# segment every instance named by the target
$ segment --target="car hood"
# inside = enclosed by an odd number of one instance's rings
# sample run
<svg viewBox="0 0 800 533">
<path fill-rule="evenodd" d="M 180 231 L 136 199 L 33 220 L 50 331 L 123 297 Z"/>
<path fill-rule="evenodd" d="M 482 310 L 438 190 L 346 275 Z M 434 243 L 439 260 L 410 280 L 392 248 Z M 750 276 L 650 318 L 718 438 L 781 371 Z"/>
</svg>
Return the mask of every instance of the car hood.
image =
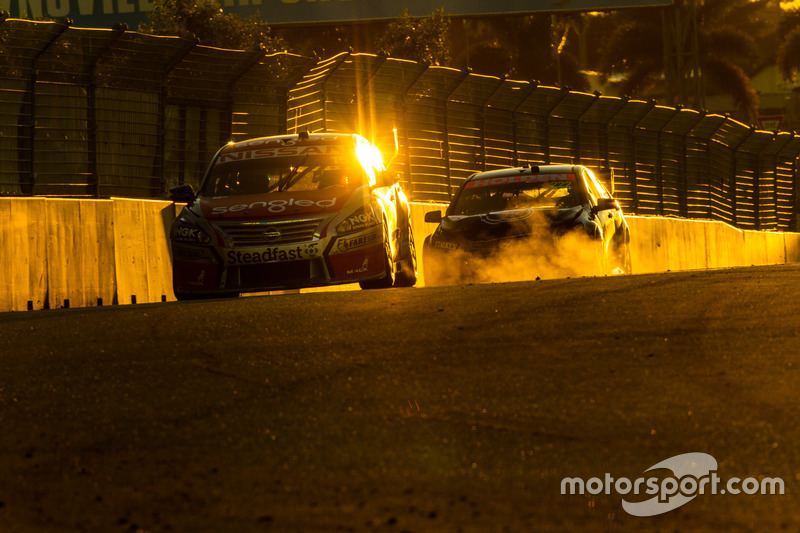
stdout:
<svg viewBox="0 0 800 533">
<path fill-rule="evenodd" d="M 206 218 L 210 220 L 252 218 L 276 218 L 300 215 L 310 215 L 322 213 L 334 213 L 343 208 L 360 189 L 332 188 L 314 191 L 292 191 L 263 194 L 242 195 L 221 197 L 201 197 L 196 200 L 195 208 Z"/>
<path fill-rule="evenodd" d="M 491 240 L 523 236 L 535 233 L 572 229 L 582 215 L 586 216 L 587 206 L 577 206 L 564 209 L 520 209 L 465 216 L 447 216 L 442 219 L 438 232 L 442 238 L 450 240 Z"/>
</svg>

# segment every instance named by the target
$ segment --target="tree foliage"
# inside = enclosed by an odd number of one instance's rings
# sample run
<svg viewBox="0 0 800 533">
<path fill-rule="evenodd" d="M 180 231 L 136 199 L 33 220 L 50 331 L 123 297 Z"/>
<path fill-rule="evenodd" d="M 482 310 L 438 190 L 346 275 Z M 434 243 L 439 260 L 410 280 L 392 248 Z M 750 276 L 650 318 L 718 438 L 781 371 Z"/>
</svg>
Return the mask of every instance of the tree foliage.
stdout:
<svg viewBox="0 0 800 533">
<path fill-rule="evenodd" d="M 795 8 L 784 13 L 779 25 L 779 34 L 781 41 L 776 58 L 778 69 L 785 80 L 793 81 L 795 76 L 796 72 L 800 71 L 800 9 Z"/>
<path fill-rule="evenodd" d="M 753 123 L 757 118 L 758 98 L 749 76 L 763 65 L 756 37 L 767 34 L 767 23 L 764 14 L 771 4 L 770 0 L 707 0 L 697 5 L 697 52 L 702 88 L 730 96 L 738 110 L 736 118 Z M 614 28 L 603 45 L 603 57 L 600 67 L 605 76 L 617 75 L 622 77 L 619 92 L 637 97 L 663 86 L 665 69 L 664 26 L 661 13 L 654 9 L 639 9 L 615 12 L 604 16 L 614 20 Z M 687 70 L 677 74 L 681 77 L 694 75 Z M 688 3 L 677 3 L 673 9 L 679 9 Z M 668 50 L 667 57 L 674 61 L 673 51 Z M 684 57 L 685 65 L 690 60 Z M 683 105 L 690 102 L 675 102 Z"/>
<path fill-rule="evenodd" d="M 138 30 L 143 33 L 177 36 L 189 39 L 195 39 L 202 45 L 231 49 L 262 49 L 268 52 L 273 52 L 287 49 L 283 40 L 274 36 L 267 23 L 261 20 L 257 15 L 246 19 L 234 14 L 224 13 L 217 0 L 154 0 L 154 10 L 148 15 L 146 23 L 140 24 Z"/>
<path fill-rule="evenodd" d="M 400 16 L 389 24 L 386 30 L 380 37 L 376 46 L 376 52 L 393 57 L 427 63 L 433 65 L 447 65 L 449 58 L 449 54 L 446 37 L 449 24 L 449 19 L 442 8 L 426 17 L 420 18 L 410 17 L 407 8 Z"/>
<path fill-rule="evenodd" d="M 535 80 L 548 85 L 566 85 L 577 90 L 585 90 L 589 87 L 586 77 L 581 71 L 579 48 L 582 15 L 574 14 L 555 17 L 544 15 L 512 16 L 489 17 L 481 19 L 466 19 L 452 29 L 451 46 L 453 50 L 453 66 L 460 68 L 468 67 L 475 73 L 526 80 Z"/>
</svg>

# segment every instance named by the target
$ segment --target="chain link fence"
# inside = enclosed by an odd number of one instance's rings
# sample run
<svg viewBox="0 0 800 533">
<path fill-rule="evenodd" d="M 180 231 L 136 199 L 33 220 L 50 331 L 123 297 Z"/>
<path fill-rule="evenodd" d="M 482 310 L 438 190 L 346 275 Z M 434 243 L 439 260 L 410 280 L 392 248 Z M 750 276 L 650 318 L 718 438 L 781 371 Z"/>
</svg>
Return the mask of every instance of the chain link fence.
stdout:
<svg viewBox="0 0 800 533">
<path fill-rule="evenodd" d="M 175 37 L 151 36 L 129 31 L 73 28 L 64 23 L 7 19 L 0 24 L 0 195 L 163 198 L 169 189 L 180 184 L 198 185 L 209 160 L 221 145 L 231 140 L 305 130 L 359 132 L 393 153 L 390 168 L 399 175 L 412 201 L 447 202 L 463 180 L 473 172 L 532 164 L 580 163 L 591 167 L 609 182 L 628 213 L 722 220 L 738 227 L 771 230 L 797 230 L 799 136 L 786 132 L 758 131 L 724 116 L 662 106 L 648 102 L 578 92 L 368 54 L 345 53 L 320 62 L 292 54 L 214 49 Z"/>
</svg>

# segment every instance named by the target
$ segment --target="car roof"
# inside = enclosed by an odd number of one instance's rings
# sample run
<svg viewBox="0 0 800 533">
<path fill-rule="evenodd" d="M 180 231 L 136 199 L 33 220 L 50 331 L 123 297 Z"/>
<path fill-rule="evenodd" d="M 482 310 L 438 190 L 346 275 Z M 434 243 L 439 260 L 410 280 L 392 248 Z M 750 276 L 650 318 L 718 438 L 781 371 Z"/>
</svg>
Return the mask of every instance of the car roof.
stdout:
<svg viewBox="0 0 800 533">
<path fill-rule="evenodd" d="M 354 146 L 358 143 L 364 143 L 369 142 L 361 136 L 357 134 L 347 133 L 315 133 L 302 132 L 295 134 L 288 134 L 254 138 L 226 144 L 220 151 L 220 153 L 257 149 L 263 147 L 271 147 L 284 145 L 291 140 L 293 146 L 310 146 L 324 144 L 340 144 Z"/>
<path fill-rule="evenodd" d="M 520 175 L 556 174 L 571 173 L 578 173 L 583 167 L 580 165 L 546 165 L 522 167 L 516 167 L 506 168 L 482 172 L 474 174 L 468 177 L 467 181 L 482 179 L 487 179 Z"/>
</svg>

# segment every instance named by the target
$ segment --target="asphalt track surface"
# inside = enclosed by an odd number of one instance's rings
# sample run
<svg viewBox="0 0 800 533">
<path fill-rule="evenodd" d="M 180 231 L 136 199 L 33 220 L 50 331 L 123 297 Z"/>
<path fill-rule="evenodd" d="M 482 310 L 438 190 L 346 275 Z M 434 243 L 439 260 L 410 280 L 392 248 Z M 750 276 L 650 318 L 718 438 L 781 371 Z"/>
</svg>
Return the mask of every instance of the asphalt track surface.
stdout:
<svg viewBox="0 0 800 533">
<path fill-rule="evenodd" d="M 512 531 L 796 531 L 800 529 L 799 376 L 800 266 L 787 266 L 449 287 L 266 296 L 229 300 L 0 314 L 0 532 L 111 531 L 243 532 L 258 531 Z M 661 460 L 689 452 L 704 452 L 716 458 L 720 478 L 779 477 L 785 481 L 785 495 L 700 495 L 682 507 L 657 516 L 634 517 L 622 510 L 620 493 L 561 495 L 563 477 L 638 477 Z"/>
</svg>

